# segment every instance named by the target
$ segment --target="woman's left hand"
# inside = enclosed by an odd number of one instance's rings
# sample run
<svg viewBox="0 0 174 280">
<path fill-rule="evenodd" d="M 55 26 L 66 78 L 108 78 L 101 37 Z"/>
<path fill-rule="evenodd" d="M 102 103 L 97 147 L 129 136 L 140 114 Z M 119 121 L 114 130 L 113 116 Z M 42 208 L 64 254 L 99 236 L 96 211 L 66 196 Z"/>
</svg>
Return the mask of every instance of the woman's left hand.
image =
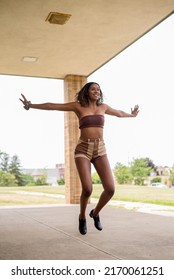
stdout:
<svg viewBox="0 0 174 280">
<path fill-rule="evenodd" d="M 136 104 L 133 110 L 131 107 L 131 113 L 133 117 L 136 117 L 138 115 L 139 111 L 139 106 L 137 105 Z"/>
</svg>

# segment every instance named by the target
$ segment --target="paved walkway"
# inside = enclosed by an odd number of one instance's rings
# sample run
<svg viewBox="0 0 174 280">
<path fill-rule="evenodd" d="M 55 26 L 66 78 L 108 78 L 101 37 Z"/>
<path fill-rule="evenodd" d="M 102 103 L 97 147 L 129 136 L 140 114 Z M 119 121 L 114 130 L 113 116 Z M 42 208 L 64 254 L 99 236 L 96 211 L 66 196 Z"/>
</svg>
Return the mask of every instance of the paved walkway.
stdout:
<svg viewBox="0 0 174 280">
<path fill-rule="evenodd" d="M 174 260 L 174 221 L 173 217 L 159 215 L 155 215 L 109 206 L 105 207 L 101 213 L 101 219 L 104 229 L 100 232 L 95 229 L 93 225 L 93 221 L 89 216 L 87 217 L 88 233 L 82 237 L 78 231 L 78 223 L 79 205 L 55 205 L 57 206 L 12 207 L 0 208 L 0 259 L 3 260 L 94 260 L 110 260 L 119 259 L 128 260 L 145 259 L 150 260 L 154 259 L 158 260 L 163 259 L 170 260 Z M 88 212 L 94 207 L 91 203 L 88 207 Z"/>
<path fill-rule="evenodd" d="M 127 209 L 139 212 L 152 214 L 166 216 L 174 217 L 174 207 L 172 206 L 166 206 L 162 205 L 152 204 L 137 202 L 129 202 L 125 201 L 111 200 L 109 203 L 109 205 L 117 207 L 121 207 Z"/>
</svg>

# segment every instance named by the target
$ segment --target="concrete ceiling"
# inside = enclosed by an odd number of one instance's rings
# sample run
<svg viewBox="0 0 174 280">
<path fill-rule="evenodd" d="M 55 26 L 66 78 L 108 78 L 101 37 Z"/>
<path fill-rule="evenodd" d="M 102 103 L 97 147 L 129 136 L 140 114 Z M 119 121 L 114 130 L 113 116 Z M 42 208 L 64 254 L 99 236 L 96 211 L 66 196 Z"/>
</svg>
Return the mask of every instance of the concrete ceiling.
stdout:
<svg viewBox="0 0 174 280">
<path fill-rule="evenodd" d="M 62 79 L 68 74 L 89 76 L 93 72 L 107 62 L 169 15 L 174 11 L 174 0 L 0 0 L 0 74 L 6 74 L 42 77 L 58 78 Z M 72 15 L 64 25 L 51 24 L 46 18 L 50 12 L 58 12 Z M 36 57 L 36 62 L 24 61 L 25 60 L 31 60 Z"/>
</svg>

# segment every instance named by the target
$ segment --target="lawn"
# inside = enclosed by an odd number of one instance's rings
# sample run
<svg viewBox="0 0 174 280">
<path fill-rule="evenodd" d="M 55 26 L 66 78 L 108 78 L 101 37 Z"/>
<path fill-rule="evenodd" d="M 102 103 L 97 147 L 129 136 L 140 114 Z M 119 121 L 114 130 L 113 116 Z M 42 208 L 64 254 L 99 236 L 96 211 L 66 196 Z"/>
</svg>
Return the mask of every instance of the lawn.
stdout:
<svg viewBox="0 0 174 280">
<path fill-rule="evenodd" d="M 113 199 L 125 201 L 138 202 L 148 203 L 157 204 L 163 205 L 174 206 L 174 188 L 153 188 L 146 186 L 137 186 L 121 185 L 117 185 L 115 194 L 113 198 Z M 96 198 L 101 190 L 101 186 L 96 186 L 95 195 Z"/>
<path fill-rule="evenodd" d="M 38 186 L 28 187 L 24 186 L 26 187 L 0 187 L 0 206 L 21 205 L 27 205 L 48 204 L 61 204 L 65 203 L 65 199 L 64 198 L 45 196 L 40 194 L 46 194 L 50 195 L 51 194 L 55 195 L 62 194 L 64 195 L 64 187 Z M 33 194 L 36 193 L 36 195 Z"/>
<path fill-rule="evenodd" d="M 0 206 L 11 205 L 46 204 L 66 203 L 64 198 L 44 196 L 42 195 L 38 195 L 38 193 L 42 194 L 63 195 L 65 194 L 65 186 L 40 186 L 28 187 L 0 187 Z M 117 185 L 115 194 L 112 199 L 125 201 L 138 202 L 150 203 L 163 205 L 174 206 L 174 188 L 162 188 L 164 189 L 156 188 L 152 188 L 145 186 L 135 186 L 121 185 Z M 102 185 L 94 185 L 92 197 L 97 199 L 102 191 Z M 35 191 L 36 195 L 33 194 Z"/>
</svg>

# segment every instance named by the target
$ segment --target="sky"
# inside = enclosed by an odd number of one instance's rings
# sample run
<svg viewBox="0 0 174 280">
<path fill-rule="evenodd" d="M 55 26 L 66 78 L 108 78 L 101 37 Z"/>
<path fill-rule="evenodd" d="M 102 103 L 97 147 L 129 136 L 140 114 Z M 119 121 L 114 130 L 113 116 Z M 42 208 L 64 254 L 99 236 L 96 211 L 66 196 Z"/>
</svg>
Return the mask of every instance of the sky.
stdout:
<svg viewBox="0 0 174 280">
<path fill-rule="evenodd" d="M 140 108 L 140 112 L 137 118 L 121 118 L 105 115 L 105 124 L 104 135 L 109 161 L 113 169 L 117 162 L 127 165 L 135 158 L 148 157 L 158 166 L 172 166 L 174 163 L 174 151 L 173 147 L 174 139 L 173 127 L 174 113 L 173 107 L 174 81 L 173 75 L 174 55 L 174 38 L 173 34 L 174 20 L 174 15 L 172 15 L 105 65 L 88 77 L 88 81 L 94 81 L 100 84 L 104 97 L 104 102 L 114 108 L 129 112 L 137 103 Z M 56 111 L 24 110 L 22 104 L 19 100 L 21 92 L 25 95 L 27 99 L 34 103 L 42 103 L 47 102 L 64 103 L 63 80 L 0 75 L 0 150 L 7 153 L 11 156 L 17 154 L 23 168 L 54 168 L 56 164 L 64 162 L 64 113 Z"/>
</svg>

